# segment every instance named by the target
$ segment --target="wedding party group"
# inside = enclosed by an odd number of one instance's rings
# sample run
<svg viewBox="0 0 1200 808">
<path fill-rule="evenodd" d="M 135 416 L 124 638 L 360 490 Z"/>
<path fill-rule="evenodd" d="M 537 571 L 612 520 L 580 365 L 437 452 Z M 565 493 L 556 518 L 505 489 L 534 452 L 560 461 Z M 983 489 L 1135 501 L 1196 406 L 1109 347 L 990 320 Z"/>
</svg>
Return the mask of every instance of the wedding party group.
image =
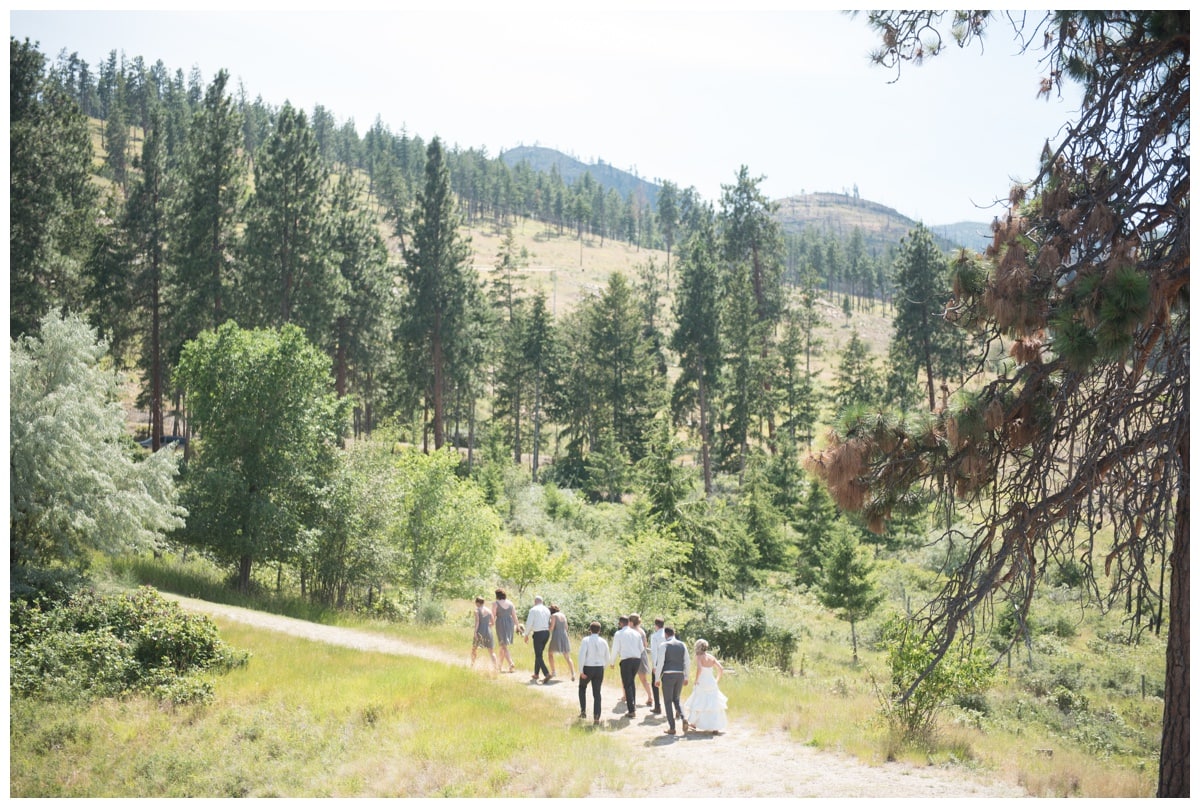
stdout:
<svg viewBox="0 0 1200 808">
<path fill-rule="evenodd" d="M 591 689 L 594 725 L 601 722 L 602 688 L 605 671 L 619 668 L 624 696 L 617 704 L 625 703 L 627 719 L 636 718 L 639 681 L 646 698 L 644 705 L 654 715 L 661 715 L 665 709 L 668 726 L 664 734 L 677 735 L 676 720 L 683 733 L 694 731 L 718 734 L 725 729 L 727 699 L 717 685 L 724 671 L 704 639 L 697 639 L 691 652 L 662 617 L 654 619 L 654 631 L 648 636 L 637 613 L 620 617 L 610 648 L 599 622 L 591 622 L 578 650 L 580 719 L 587 719 L 587 690 Z M 546 684 L 557 677 L 555 655 L 562 655 L 573 682 L 577 672 L 572 657 L 567 618 L 558 605 L 546 603 L 537 595 L 523 625 L 518 622 L 516 608 L 500 588 L 490 606 L 483 597 L 476 597 L 471 662 L 473 667 L 480 647 L 488 650 L 494 670 L 510 672 L 516 671 L 509 649 L 519 631 L 528 643 L 532 637 L 535 660 L 531 681 Z M 684 689 L 691 682 L 693 689 L 686 701 L 681 702 Z"/>
</svg>

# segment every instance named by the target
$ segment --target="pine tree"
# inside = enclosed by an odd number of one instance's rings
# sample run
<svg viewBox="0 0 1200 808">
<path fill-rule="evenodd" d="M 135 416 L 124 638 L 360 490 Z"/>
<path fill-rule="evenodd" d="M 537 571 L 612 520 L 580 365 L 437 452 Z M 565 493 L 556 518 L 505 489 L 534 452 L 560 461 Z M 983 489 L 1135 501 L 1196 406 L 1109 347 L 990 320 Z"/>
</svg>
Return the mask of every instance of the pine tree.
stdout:
<svg viewBox="0 0 1200 808">
<path fill-rule="evenodd" d="M 207 89 L 191 123 L 183 166 L 182 187 L 176 209 L 178 219 L 174 231 L 171 294 L 174 303 L 168 338 L 168 356 L 176 359 L 184 343 L 206 329 L 214 328 L 233 316 L 233 252 L 242 201 L 245 191 L 245 164 L 241 156 L 240 118 L 227 91 L 228 73 L 221 70 Z"/>
<path fill-rule="evenodd" d="M 947 283 L 947 261 L 935 243 L 932 234 L 922 225 L 918 225 L 901 242 L 900 253 L 896 260 L 894 282 L 898 293 L 893 338 L 896 349 L 891 355 L 897 363 L 897 370 L 907 368 L 911 374 L 918 370 L 924 372 L 929 411 L 936 409 L 935 389 L 938 378 L 945 379 L 960 357 L 956 332 L 943 315 L 951 292 Z"/>
<path fill-rule="evenodd" d="M 417 196 L 410 241 L 405 251 L 402 275 L 406 293 L 403 299 L 400 326 L 404 344 L 410 351 L 410 377 L 425 394 L 427 408 L 432 408 L 431 424 L 435 449 L 440 449 L 446 442 L 446 396 L 449 384 L 448 363 L 454 361 L 467 325 L 469 285 L 476 283 L 471 265 L 469 245 L 458 232 L 459 223 L 444 151 L 440 139 L 434 138 L 428 147 L 423 190 Z"/>
<path fill-rule="evenodd" d="M 719 222 L 726 301 L 723 332 L 727 358 L 727 368 L 724 449 L 725 458 L 740 474 L 744 471 L 750 443 L 755 434 L 755 420 L 763 424 L 768 441 L 773 438 L 778 394 L 772 380 L 778 377 L 779 364 L 774 342 L 774 335 L 783 310 L 782 269 L 782 239 L 774 214 L 776 207 L 758 189 L 762 178 L 750 178 L 747 167 L 742 165 L 735 184 L 723 186 Z"/>
<path fill-rule="evenodd" d="M 386 247 L 374 216 L 361 203 L 362 187 L 349 171 L 339 175 L 330 203 L 331 220 L 329 250 L 337 276 L 335 287 L 339 295 L 334 308 L 333 347 L 335 389 L 340 397 L 353 392 L 357 397 L 355 432 L 372 430 L 374 409 L 380 397 L 378 379 L 389 358 L 388 324 L 392 321 L 394 308 Z"/>
<path fill-rule="evenodd" d="M 980 367 L 942 418 L 914 422 L 913 428 L 880 430 L 868 421 L 843 436 L 821 463 L 827 469 L 852 467 L 872 496 L 863 502 L 881 518 L 915 488 L 927 487 L 972 508 L 971 556 L 926 610 L 926 636 L 937 639 L 923 677 L 972 625 L 976 606 L 1001 600 L 1025 614 L 1047 559 L 1086 559 L 1090 594 L 1107 606 L 1124 599 L 1133 625 L 1167 633 L 1158 796 L 1187 797 L 1190 792 L 1190 396 L 1190 13 L 1186 10 L 1132 10 L 997 14 L 996 22 L 1014 33 L 1021 49 L 1036 47 L 1046 72 L 1041 91 L 1049 95 L 1064 82 L 1082 85 L 1080 116 L 1047 141 L 1036 177 L 1010 194 L 1011 210 L 996 219 L 988 269 L 975 284 L 961 284 L 950 307 L 962 324 L 1011 347 L 1012 364 Z M 894 70 L 932 55 L 926 43 L 941 28 L 962 47 L 972 43 L 993 23 L 991 11 L 955 11 L 943 26 L 944 11 L 880 11 L 868 16 L 883 40 L 876 60 Z M 935 439 L 938 426 L 944 426 L 948 447 Z"/>
<path fill-rule="evenodd" d="M 713 402 L 722 359 L 720 324 L 722 320 L 719 268 L 711 216 L 704 219 L 691 236 L 679 261 L 679 284 L 674 303 L 676 326 L 669 345 L 680 357 L 681 375 L 675 382 L 672 408 L 677 419 L 682 419 L 693 413 L 697 414 L 705 496 L 711 495 L 713 487 L 711 450 L 713 438 L 712 420 Z"/>
<path fill-rule="evenodd" d="M 160 108 L 155 104 L 150 111 L 150 118 L 141 157 L 142 178 L 130 197 L 125 219 L 125 227 L 136 256 L 132 288 L 137 306 L 142 335 L 142 355 L 140 363 L 146 378 L 151 426 L 151 448 L 156 451 L 161 447 L 163 435 L 164 397 L 167 372 L 164 353 L 164 322 L 167 312 L 165 289 L 167 270 L 167 249 L 170 221 L 170 201 L 164 145 L 163 116 Z"/>
<path fill-rule="evenodd" d="M 254 193 L 249 202 L 246 217 L 241 283 L 244 326 L 265 327 L 296 323 L 312 343 L 327 350 L 332 348 L 333 305 L 339 296 L 339 279 L 328 251 L 330 219 L 325 197 L 328 172 L 319 155 L 318 145 L 304 113 L 286 102 L 275 118 L 274 125 L 254 164 Z"/>
<path fill-rule="evenodd" d="M 838 618 L 850 622 L 853 654 L 853 659 L 857 662 L 857 641 L 856 624 L 873 613 L 883 599 L 884 593 L 878 590 L 872 578 L 873 562 L 869 548 L 859 544 L 851 527 L 843 522 L 839 522 L 822 550 L 820 576 L 818 586 L 818 597 L 823 606 L 836 611 Z"/>
<path fill-rule="evenodd" d="M 80 265 L 91 245 L 96 192 L 91 182 L 92 152 L 87 122 L 76 101 L 45 75 L 45 58 L 33 44 L 10 38 L 10 211 L 10 276 L 9 297 L 11 337 L 35 332 L 42 317 L 52 309 L 82 310 Z"/>
<path fill-rule="evenodd" d="M 855 404 L 872 404 L 877 402 L 881 393 L 881 386 L 877 370 L 870 349 L 855 330 L 842 353 L 836 373 L 835 384 L 832 393 L 832 403 L 839 409 Z"/>
</svg>

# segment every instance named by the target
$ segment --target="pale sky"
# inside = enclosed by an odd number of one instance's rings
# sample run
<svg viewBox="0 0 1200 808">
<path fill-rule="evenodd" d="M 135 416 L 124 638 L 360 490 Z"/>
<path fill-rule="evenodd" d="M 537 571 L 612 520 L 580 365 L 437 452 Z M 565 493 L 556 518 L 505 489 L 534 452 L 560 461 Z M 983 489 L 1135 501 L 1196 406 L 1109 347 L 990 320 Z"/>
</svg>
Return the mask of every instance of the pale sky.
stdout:
<svg viewBox="0 0 1200 808">
<path fill-rule="evenodd" d="M 899 80 L 866 58 L 877 40 L 864 21 L 835 11 L 808 11 L 790 3 L 666 2 L 551 3 L 393 2 L 387 11 L 363 3 L 287 5 L 217 1 L 204 11 L 43 11 L 36 2 L 9 9 L 10 34 L 36 41 L 52 61 L 64 47 L 97 68 L 112 49 L 188 73 L 195 64 L 208 82 L 221 67 L 270 105 L 326 106 L 341 123 L 352 117 L 361 134 L 379 117 L 388 128 L 467 147 L 486 147 L 489 156 L 522 144 L 554 147 L 589 163 L 599 159 L 652 180 L 668 179 L 714 202 L 745 164 L 769 197 L 779 198 L 804 191 L 851 191 L 930 225 L 990 220 L 1000 208 L 981 209 L 1033 174 L 1043 143 L 1076 115 L 1079 95 L 1037 99 L 1040 71 L 1035 55 L 1020 56 L 1006 21 L 995 22 L 982 49 L 952 47 L 920 68 L 906 67 Z M 188 6 L 142 3 L 144 9 Z"/>
</svg>

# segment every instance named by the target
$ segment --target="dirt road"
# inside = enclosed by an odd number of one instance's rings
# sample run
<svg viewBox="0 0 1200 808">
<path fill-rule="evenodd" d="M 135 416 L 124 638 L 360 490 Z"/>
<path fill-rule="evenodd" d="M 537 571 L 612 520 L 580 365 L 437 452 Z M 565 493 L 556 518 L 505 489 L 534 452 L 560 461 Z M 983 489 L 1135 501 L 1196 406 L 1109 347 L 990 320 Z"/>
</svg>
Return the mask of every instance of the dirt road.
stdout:
<svg viewBox="0 0 1200 808">
<path fill-rule="evenodd" d="M 936 797 L 1021 797 L 1026 795 L 1016 786 L 986 780 L 961 769 L 920 768 L 898 762 L 871 767 L 847 756 L 819 751 L 796 743 L 781 731 L 769 732 L 737 722 L 735 709 L 731 715 L 728 730 L 718 736 L 695 734 L 673 737 L 664 735 L 665 720 L 642 709 L 632 723 L 613 711 L 601 730 L 629 745 L 631 761 L 644 771 L 631 781 L 638 783 L 636 790 L 620 792 L 597 790 L 588 796 L 611 797 L 882 797 L 905 798 Z M 165 594 L 187 610 L 308 639 L 364 650 L 415 657 L 453 665 L 467 665 L 466 655 L 457 655 L 364 631 L 323 625 L 247 609 Z M 565 679 L 538 686 L 519 673 L 495 677 L 496 685 L 529 687 L 545 697 L 559 699 L 573 716 L 578 710 L 577 684 Z"/>
</svg>

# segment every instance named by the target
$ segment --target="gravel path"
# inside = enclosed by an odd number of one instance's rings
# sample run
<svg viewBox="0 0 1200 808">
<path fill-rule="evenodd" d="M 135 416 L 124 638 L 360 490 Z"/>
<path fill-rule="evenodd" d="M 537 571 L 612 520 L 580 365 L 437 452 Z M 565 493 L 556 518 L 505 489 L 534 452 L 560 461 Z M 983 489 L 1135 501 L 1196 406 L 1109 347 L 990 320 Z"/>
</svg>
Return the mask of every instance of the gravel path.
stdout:
<svg viewBox="0 0 1200 808">
<path fill-rule="evenodd" d="M 613 704 L 601 730 L 629 745 L 631 761 L 643 771 L 631 780 L 638 786 L 619 792 L 596 788 L 589 797 L 884 797 L 907 798 L 934 797 L 1023 797 L 1025 792 L 1015 786 L 990 780 L 961 769 L 921 768 L 899 762 L 871 767 L 848 756 L 816 750 L 797 743 L 781 731 L 765 731 L 739 722 L 731 715 L 728 730 L 718 736 L 698 734 L 664 736 L 666 721 L 642 708 L 631 723 Z M 457 655 L 360 630 L 328 626 L 277 615 L 163 593 L 188 610 L 308 639 L 363 650 L 416 657 L 440 663 L 467 666 L 467 654 Z M 494 678 L 502 686 L 524 686 L 561 701 L 573 716 L 578 709 L 577 684 L 568 680 L 553 680 L 550 685 L 532 685 L 526 676 L 520 673 Z M 606 687 L 606 704 L 613 698 Z"/>
</svg>

